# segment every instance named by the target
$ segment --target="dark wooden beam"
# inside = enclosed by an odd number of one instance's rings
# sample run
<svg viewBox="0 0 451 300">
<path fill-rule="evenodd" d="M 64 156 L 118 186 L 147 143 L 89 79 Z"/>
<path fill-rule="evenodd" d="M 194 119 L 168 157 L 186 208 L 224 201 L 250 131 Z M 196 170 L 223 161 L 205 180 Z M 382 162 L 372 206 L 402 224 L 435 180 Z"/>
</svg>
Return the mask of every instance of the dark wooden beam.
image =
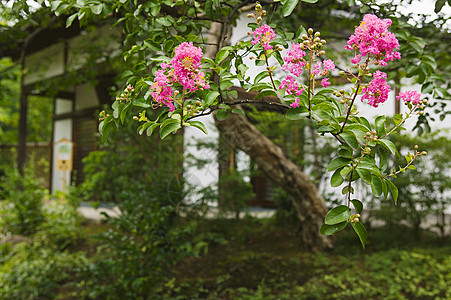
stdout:
<svg viewBox="0 0 451 300">
<path fill-rule="evenodd" d="M 18 140 L 17 163 L 18 168 L 20 173 L 22 174 L 23 170 L 26 160 L 26 147 L 27 125 L 28 99 L 28 95 L 21 89 L 20 100 L 20 112 L 19 125 Z"/>
</svg>

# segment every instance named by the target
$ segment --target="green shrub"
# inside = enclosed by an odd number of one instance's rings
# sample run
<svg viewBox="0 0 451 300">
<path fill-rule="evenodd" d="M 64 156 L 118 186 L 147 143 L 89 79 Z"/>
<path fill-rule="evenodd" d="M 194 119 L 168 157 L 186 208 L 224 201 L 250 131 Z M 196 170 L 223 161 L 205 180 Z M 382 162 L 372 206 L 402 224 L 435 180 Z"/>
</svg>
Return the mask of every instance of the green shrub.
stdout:
<svg viewBox="0 0 451 300">
<path fill-rule="evenodd" d="M 80 255 L 73 255 L 66 253 L 57 252 L 45 247 L 38 243 L 30 245 L 26 243 L 21 243 L 11 248 L 6 257 L 0 264 L 0 299 L 8 300 L 37 299 L 53 299 L 57 294 L 59 289 L 67 280 L 72 279 L 73 273 L 80 265 L 84 263 L 84 258 Z"/>
<path fill-rule="evenodd" d="M 40 239 L 45 245 L 50 246 L 56 249 L 63 250 L 69 246 L 77 242 L 81 237 L 80 224 L 82 217 L 76 210 L 75 206 L 69 203 L 63 198 L 59 198 L 48 202 L 43 209 L 45 219 L 36 235 L 36 238 Z"/>
<path fill-rule="evenodd" d="M 26 168 L 23 176 L 19 174 L 18 169 L 6 168 L 4 177 L 0 178 L 0 199 L 4 199 L 0 203 L 0 226 L 1 230 L 4 234 L 11 233 L 9 234 L 29 236 L 36 233 L 43 222 L 45 217 L 43 210 L 43 200 L 46 192 L 40 186 L 39 182 L 35 180 L 30 170 Z"/>
</svg>

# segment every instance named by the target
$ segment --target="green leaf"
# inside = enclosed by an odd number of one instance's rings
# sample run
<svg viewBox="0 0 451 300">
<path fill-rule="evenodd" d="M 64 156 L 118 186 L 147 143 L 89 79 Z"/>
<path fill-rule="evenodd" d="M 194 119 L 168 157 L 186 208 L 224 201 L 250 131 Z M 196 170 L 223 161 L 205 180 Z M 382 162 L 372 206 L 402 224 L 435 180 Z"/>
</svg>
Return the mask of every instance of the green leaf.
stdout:
<svg viewBox="0 0 451 300">
<path fill-rule="evenodd" d="M 371 184 L 372 176 L 371 172 L 367 170 L 363 169 L 360 169 L 358 168 L 356 169 L 357 173 L 361 179 L 365 182 L 369 184 Z"/>
<path fill-rule="evenodd" d="M 351 202 L 353 205 L 355 209 L 357 214 L 361 214 L 361 213 L 363 209 L 363 205 L 361 201 L 356 199 L 352 199 L 354 200 L 351 200 Z"/>
<path fill-rule="evenodd" d="M 377 167 L 373 162 L 365 161 L 361 161 L 357 167 L 357 169 L 364 169 L 370 171 L 374 174 L 380 175 L 380 171 Z"/>
<path fill-rule="evenodd" d="M 149 128 L 147 128 L 146 134 L 147 136 L 151 136 L 154 130 L 161 124 L 158 123 L 154 123 L 156 124 L 152 124 Z"/>
<path fill-rule="evenodd" d="M 385 171 L 387 169 L 388 165 L 388 161 L 387 156 L 385 150 L 386 149 L 380 148 L 378 149 L 379 161 L 379 168 L 381 171 Z"/>
<path fill-rule="evenodd" d="M 135 100 L 134 102 L 133 100 L 133 105 L 139 107 L 146 108 L 150 108 L 151 106 L 150 104 L 143 102 Z"/>
<path fill-rule="evenodd" d="M 300 0 L 286 0 L 284 4 L 283 5 L 282 10 L 284 18 L 285 17 L 289 16 L 293 11 L 294 9 L 297 5 L 299 1 Z"/>
<path fill-rule="evenodd" d="M 377 135 L 378 136 L 384 136 L 386 133 L 385 125 L 386 117 L 384 116 L 377 116 L 375 120 L 375 124 Z"/>
<path fill-rule="evenodd" d="M 172 49 L 174 45 L 174 42 L 172 40 L 168 40 L 164 43 L 163 48 L 163 50 L 167 53 L 169 53 Z"/>
<path fill-rule="evenodd" d="M 215 59 L 215 63 L 218 65 L 227 58 L 229 54 L 229 50 L 220 50 L 217 54 Z"/>
<path fill-rule="evenodd" d="M 286 118 L 290 120 L 296 120 L 301 119 L 309 115 L 309 113 L 308 108 L 301 106 L 294 108 L 290 108 L 286 113 Z"/>
<path fill-rule="evenodd" d="M 241 109 L 235 108 L 231 110 L 231 113 L 237 114 L 242 116 L 246 116 L 245 112 Z"/>
<path fill-rule="evenodd" d="M 367 238 L 367 232 L 365 228 L 361 222 L 351 222 L 351 224 L 353 228 L 357 234 L 363 247 L 364 249 Z"/>
<path fill-rule="evenodd" d="M 73 14 L 66 19 L 66 28 L 70 27 L 74 20 L 78 15 L 78 13 L 74 13 L 76 14 Z"/>
<path fill-rule="evenodd" d="M 229 115 L 229 112 L 227 110 L 221 109 L 222 110 L 218 110 L 216 114 L 216 118 L 221 121 L 227 119 Z"/>
<path fill-rule="evenodd" d="M 338 152 L 341 157 L 352 158 L 353 156 L 353 151 L 351 147 L 345 144 L 339 146 L 340 149 L 339 152 Z"/>
<path fill-rule="evenodd" d="M 261 72 L 256 76 L 254 80 L 254 84 L 259 82 L 263 79 L 269 76 L 269 75 L 268 71 L 263 71 Z"/>
<path fill-rule="evenodd" d="M 255 99 L 259 99 L 269 96 L 273 96 L 277 97 L 278 96 L 276 92 L 273 90 L 263 90 L 259 92 L 254 98 Z"/>
<path fill-rule="evenodd" d="M 163 139 L 168 135 L 182 127 L 179 120 L 171 119 L 166 119 L 162 124 L 160 130 L 160 138 Z"/>
<path fill-rule="evenodd" d="M 356 129 L 362 131 L 364 133 L 372 131 L 369 128 L 362 124 L 357 123 L 353 123 L 351 124 L 347 124 L 345 127 L 345 129 L 353 130 Z"/>
<path fill-rule="evenodd" d="M 398 189 L 395 184 L 392 183 L 389 179 L 385 179 L 385 181 L 387 184 L 393 197 L 393 198 L 395 205 L 397 204 L 398 194 Z"/>
<path fill-rule="evenodd" d="M 160 17 L 156 19 L 157 22 L 166 27 L 168 27 L 172 25 L 172 23 L 171 23 L 169 18 L 167 17 Z"/>
<path fill-rule="evenodd" d="M 103 8 L 103 4 L 97 4 L 99 5 L 94 5 L 90 7 L 93 14 L 98 15 L 102 12 Z"/>
<path fill-rule="evenodd" d="M 437 0 L 435 4 L 434 12 L 437 13 L 439 13 L 442 9 L 446 2 L 445 0 Z"/>
<path fill-rule="evenodd" d="M 393 154 L 397 154 L 395 155 L 399 156 L 399 154 L 395 145 L 390 140 L 386 139 L 378 139 L 376 142 L 381 145 L 383 146 Z"/>
<path fill-rule="evenodd" d="M 341 185 L 344 181 L 344 179 L 341 175 L 340 173 L 341 169 L 337 169 L 331 177 L 331 186 L 333 187 L 337 187 Z"/>
<path fill-rule="evenodd" d="M 219 95 L 219 92 L 215 91 L 209 91 L 204 100 L 204 102 L 205 106 L 209 106 L 214 104 L 217 101 L 215 101 Z"/>
<path fill-rule="evenodd" d="M 120 119 L 122 124 L 123 124 L 128 113 L 131 110 L 132 106 L 132 102 L 128 102 L 130 103 L 127 103 L 120 113 Z"/>
<path fill-rule="evenodd" d="M 381 196 L 383 191 L 383 184 L 382 180 L 379 176 L 373 175 L 372 174 L 371 187 L 373 194 L 377 197 Z"/>
<path fill-rule="evenodd" d="M 324 235 L 331 235 L 346 228 L 348 222 L 346 221 L 340 223 L 332 225 L 323 224 L 320 229 L 320 233 Z"/>
<path fill-rule="evenodd" d="M 350 208 L 345 205 L 339 205 L 328 212 L 325 218 L 325 224 L 329 225 L 333 225 L 346 221 L 350 218 L 351 214 Z"/>
<path fill-rule="evenodd" d="M 220 84 L 220 88 L 221 90 L 225 90 L 230 87 L 233 86 L 233 82 L 230 80 L 221 80 Z"/>
<path fill-rule="evenodd" d="M 319 0 L 302 0 L 302 2 L 311 3 L 312 4 L 317 2 Z"/>
<path fill-rule="evenodd" d="M 348 130 L 344 130 L 339 136 L 349 145 L 353 148 L 355 149 L 359 148 L 359 143 L 355 135 L 352 131 Z"/>
<path fill-rule="evenodd" d="M 349 164 L 352 160 L 348 158 L 338 157 L 331 161 L 327 167 L 327 171 L 333 171 L 340 168 L 345 166 Z"/>
<path fill-rule="evenodd" d="M 205 126 L 202 122 L 198 121 L 189 121 L 188 124 L 190 124 L 190 125 L 199 129 L 205 133 L 206 134 L 208 134 L 208 132 Z"/>
<path fill-rule="evenodd" d="M 305 28 L 303 27 L 305 26 L 300 25 L 296 33 L 296 36 L 295 37 L 297 38 L 301 36 L 302 34 L 306 34 L 307 32 Z"/>
</svg>

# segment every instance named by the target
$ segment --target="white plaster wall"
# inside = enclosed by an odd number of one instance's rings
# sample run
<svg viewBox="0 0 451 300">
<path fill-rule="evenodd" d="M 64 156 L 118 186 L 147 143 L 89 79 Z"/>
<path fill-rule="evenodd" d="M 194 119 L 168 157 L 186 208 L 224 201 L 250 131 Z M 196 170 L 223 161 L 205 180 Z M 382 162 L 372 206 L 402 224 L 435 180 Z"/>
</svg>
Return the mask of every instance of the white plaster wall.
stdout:
<svg viewBox="0 0 451 300">
<path fill-rule="evenodd" d="M 185 182 L 195 187 L 194 189 L 190 189 L 190 193 L 186 197 L 189 202 L 195 202 L 199 200 L 201 196 L 198 190 L 209 186 L 216 189 L 216 187 L 219 175 L 217 159 L 218 155 L 217 150 L 205 147 L 198 149 L 198 140 L 217 142 L 219 135 L 215 126 L 213 117 L 210 115 L 197 118 L 195 119 L 204 123 L 207 128 L 208 134 L 207 136 L 199 129 L 191 127 L 184 127 L 184 153 L 185 157 L 184 162 L 184 170 L 183 175 Z M 193 165 L 196 159 L 208 160 L 209 162 L 201 168 Z"/>
<path fill-rule="evenodd" d="M 31 84 L 35 82 L 63 74 L 64 70 L 64 47 L 62 43 L 58 43 L 26 57 L 25 60 L 26 73 L 24 77 L 24 81 L 25 85 Z"/>
<path fill-rule="evenodd" d="M 54 193 L 57 191 L 63 191 L 63 175 L 66 179 L 66 187 L 68 187 L 71 180 L 71 176 L 70 172 L 66 172 L 60 171 L 56 169 L 56 151 L 55 146 L 53 146 L 52 169 L 52 188 L 51 192 Z M 58 120 L 54 122 L 53 144 L 64 138 L 72 140 L 72 119 L 65 119 L 63 120 Z M 72 101 L 64 99 L 55 99 L 55 113 L 60 114 L 67 113 L 72 111 Z"/>
</svg>

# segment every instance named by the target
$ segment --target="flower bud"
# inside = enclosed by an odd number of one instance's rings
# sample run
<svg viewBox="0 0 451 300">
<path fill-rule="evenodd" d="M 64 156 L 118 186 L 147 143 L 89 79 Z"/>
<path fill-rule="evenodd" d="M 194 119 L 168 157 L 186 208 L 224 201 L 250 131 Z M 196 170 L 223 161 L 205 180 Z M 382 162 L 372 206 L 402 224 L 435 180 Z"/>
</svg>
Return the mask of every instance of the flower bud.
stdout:
<svg viewBox="0 0 451 300">
<path fill-rule="evenodd" d="M 418 114 L 420 115 L 424 115 L 424 111 L 419 111 Z"/>
<path fill-rule="evenodd" d="M 307 40 L 308 39 L 308 35 L 306 34 L 302 34 L 301 37 L 302 39 Z"/>
<path fill-rule="evenodd" d="M 266 14 L 266 10 L 262 10 L 261 13 L 262 16 L 265 16 Z"/>
<path fill-rule="evenodd" d="M 314 36 L 317 37 L 318 37 L 322 34 L 319 32 L 315 32 Z"/>
<path fill-rule="evenodd" d="M 418 149 L 418 145 L 414 145 L 414 149 Z"/>
<path fill-rule="evenodd" d="M 260 3 L 258 1 L 255 7 L 256 11 L 258 11 L 262 10 L 262 7 Z"/>
<path fill-rule="evenodd" d="M 327 40 L 322 39 L 321 38 L 321 43 L 324 44 L 328 43 L 325 41 Z"/>
<path fill-rule="evenodd" d="M 311 28 L 308 29 L 308 34 L 313 34 L 313 29 Z"/>
<path fill-rule="evenodd" d="M 261 17 L 257 17 L 256 21 L 257 19 L 257 22 L 261 22 L 262 20 L 262 18 Z"/>
<path fill-rule="evenodd" d="M 325 51 L 323 50 L 322 49 L 319 53 L 319 55 L 325 55 Z"/>
<path fill-rule="evenodd" d="M 354 222 L 359 222 L 359 218 L 354 218 Z"/>
<path fill-rule="evenodd" d="M 358 218 L 360 218 L 360 214 L 358 214 L 354 215 Z"/>
<path fill-rule="evenodd" d="M 315 37 L 314 40 L 314 42 L 319 43 L 320 43 L 321 39 L 319 37 Z"/>
</svg>

